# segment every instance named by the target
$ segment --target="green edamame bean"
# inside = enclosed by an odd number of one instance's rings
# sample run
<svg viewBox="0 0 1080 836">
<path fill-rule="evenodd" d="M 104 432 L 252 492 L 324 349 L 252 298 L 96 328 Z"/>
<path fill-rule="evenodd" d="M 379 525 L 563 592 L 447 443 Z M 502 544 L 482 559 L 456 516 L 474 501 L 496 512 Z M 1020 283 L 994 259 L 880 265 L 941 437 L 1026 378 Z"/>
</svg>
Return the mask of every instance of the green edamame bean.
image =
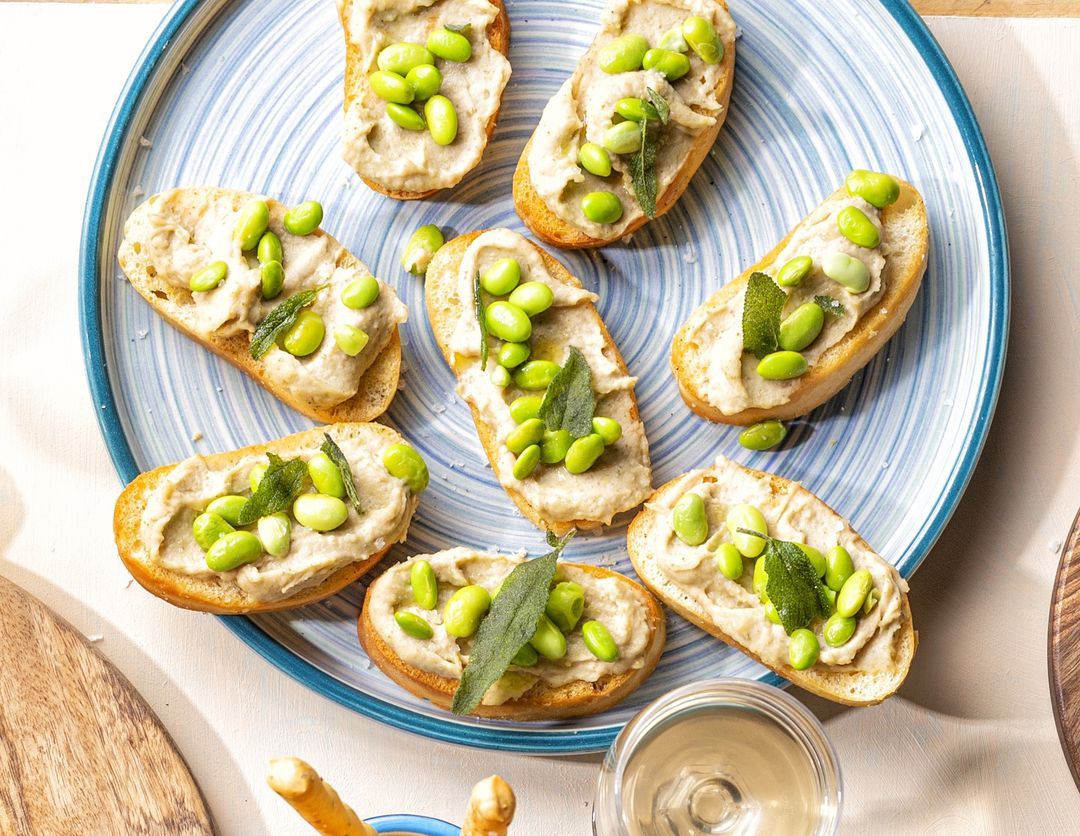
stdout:
<svg viewBox="0 0 1080 836">
<path fill-rule="evenodd" d="M 880 599 L 880 593 L 875 586 L 868 594 L 862 610 L 863 615 L 868 615 L 877 604 Z"/>
<path fill-rule="evenodd" d="M 779 347 L 784 350 L 799 352 L 811 344 L 819 336 L 824 325 L 825 315 L 823 309 L 814 302 L 808 302 L 801 305 L 781 322 L 779 334 Z"/>
<path fill-rule="evenodd" d="M 354 326 L 344 324 L 335 327 L 333 333 L 334 342 L 342 352 L 351 357 L 355 357 L 365 348 L 369 341 L 369 336 L 364 330 Z"/>
<path fill-rule="evenodd" d="M 511 661 L 512 665 L 520 667 L 531 667 L 537 664 L 539 660 L 539 656 L 534 648 L 529 644 L 525 644 L 520 648 Z"/>
<path fill-rule="evenodd" d="M 823 628 L 823 636 L 826 644 L 831 647 L 839 647 L 846 643 L 854 634 L 857 624 L 856 619 L 850 616 L 846 617 L 834 612 L 826 621 Z"/>
<path fill-rule="evenodd" d="M 434 571 L 428 560 L 415 560 L 410 570 L 410 584 L 414 600 L 422 608 L 428 610 L 434 609 L 437 603 L 438 595 L 438 582 Z"/>
<path fill-rule="evenodd" d="M 348 516 L 348 506 L 339 498 L 323 494 L 307 493 L 297 497 L 293 504 L 292 513 L 297 522 L 310 529 L 321 532 L 331 531 L 341 526 L 346 520 Z"/>
<path fill-rule="evenodd" d="M 685 19 L 681 27 L 681 33 L 684 39 L 706 64 L 717 64 L 722 60 L 724 53 L 724 48 L 711 22 L 701 16 L 692 16 Z"/>
<path fill-rule="evenodd" d="M 193 536 L 200 548 L 205 552 L 221 537 L 234 531 L 234 527 L 219 515 L 211 512 L 205 512 L 195 517 L 192 524 Z"/>
<path fill-rule="evenodd" d="M 399 443 L 388 447 L 383 456 L 383 464 L 389 474 L 404 481 L 414 495 L 418 495 L 427 487 L 429 480 L 429 474 L 427 466 L 422 457 L 410 445 Z"/>
<path fill-rule="evenodd" d="M 794 351 L 777 351 L 765 356 L 757 365 L 757 372 L 762 378 L 770 380 L 786 380 L 798 377 L 805 373 L 808 369 L 808 364 L 805 358 L 801 353 Z"/>
<path fill-rule="evenodd" d="M 864 212 L 855 206 L 847 206 L 839 212 L 836 219 L 838 229 L 847 239 L 858 246 L 869 249 L 877 247 L 880 243 L 880 233 L 878 229 Z"/>
<path fill-rule="evenodd" d="M 260 462 L 253 465 L 249 473 L 249 485 L 252 493 L 256 493 L 268 466 L 264 463 Z"/>
<path fill-rule="evenodd" d="M 659 114 L 654 106 L 640 98 L 632 97 L 627 97 L 618 100 L 615 105 L 616 112 L 625 119 L 638 123 L 645 121 L 659 121 Z"/>
<path fill-rule="evenodd" d="M 729 509 L 725 520 L 728 531 L 735 546 L 744 557 L 755 558 L 761 554 L 766 544 L 764 537 L 768 535 L 768 527 L 765 519 L 761 512 L 754 506 L 745 503 L 736 505 Z M 742 533 L 740 529 L 759 532 L 761 537 Z"/>
<path fill-rule="evenodd" d="M 705 504 L 703 500 L 699 495 L 692 493 L 686 493 L 681 497 L 673 508 L 672 517 L 672 526 L 678 538 L 688 545 L 693 546 L 701 545 L 708 537 L 708 522 Z"/>
<path fill-rule="evenodd" d="M 278 512 L 259 519 L 257 525 L 257 534 L 264 550 L 273 557 L 281 557 L 289 551 L 291 540 L 291 522 L 287 514 L 283 512 Z"/>
<path fill-rule="evenodd" d="M 552 361 L 542 360 L 530 360 L 514 371 L 512 376 L 514 385 L 527 391 L 539 391 L 546 390 L 555 376 L 560 371 L 560 366 Z"/>
<path fill-rule="evenodd" d="M 685 76 L 690 70 L 690 61 L 686 55 L 668 50 L 654 48 L 647 51 L 642 61 L 643 68 L 647 70 L 653 69 L 663 74 L 669 82 L 673 82 Z"/>
<path fill-rule="evenodd" d="M 825 574 L 827 566 L 826 559 L 819 550 L 805 543 L 794 543 L 809 560 L 818 576 L 822 578 Z"/>
<path fill-rule="evenodd" d="M 616 154 L 632 154 L 640 150 L 642 142 L 641 129 L 637 122 L 626 121 L 613 125 L 605 131 L 603 143 L 605 149 Z"/>
<path fill-rule="evenodd" d="M 389 45 L 381 50 L 377 58 L 377 64 L 380 70 L 404 76 L 418 66 L 434 64 L 435 56 L 422 45 L 404 42 Z"/>
<path fill-rule="evenodd" d="M 541 455 L 541 447 L 537 444 L 532 444 L 527 447 L 518 455 L 512 468 L 512 474 L 516 480 L 523 480 L 529 476 L 534 472 L 540 461 Z"/>
<path fill-rule="evenodd" d="M 468 585 L 455 591 L 445 606 L 443 612 L 443 625 L 449 634 L 458 638 L 468 638 L 475 634 L 483 617 L 487 614 L 491 605 L 491 596 L 485 587 L 477 585 Z"/>
<path fill-rule="evenodd" d="M 507 435 L 504 443 L 513 454 L 520 454 L 528 447 L 535 444 L 539 444 L 545 431 L 545 422 L 539 418 L 527 419 Z"/>
<path fill-rule="evenodd" d="M 463 34 L 444 28 L 432 31 L 427 40 L 427 49 L 436 56 L 445 60 L 460 63 L 468 61 L 472 54 L 472 47 L 470 41 Z"/>
<path fill-rule="evenodd" d="M 578 475 L 588 471 L 602 454 L 604 449 L 604 442 L 602 437 L 596 432 L 573 441 L 564 458 L 566 470 L 572 474 Z"/>
<path fill-rule="evenodd" d="M 865 170 L 853 170 L 846 179 L 846 187 L 849 194 L 860 197 L 878 209 L 882 209 L 896 202 L 900 195 L 900 185 L 893 177 L 883 173 Z"/>
<path fill-rule="evenodd" d="M 517 287 L 521 279 L 521 268 L 519 262 L 510 256 L 496 261 L 486 270 L 481 275 L 481 287 L 493 296 L 504 296 L 510 293 Z"/>
<path fill-rule="evenodd" d="M 372 305 L 380 297 L 381 287 L 375 276 L 366 275 L 350 281 L 343 289 L 341 295 L 341 301 L 347 307 L 354 310 L 364 309 Z"/>
<path fill-rule="evenodd" d="M 583 588 L 579 584 L 572 582 L 559 582 L 549 593 L 545 609 L 545 613 L 558 628 L 565 634 L 573 630 L 583 614 L 585 601 Z"/>
<path fill-rule="evenodd" d="M 338 466 L 330 458 L 326 453 L 319 451 L 307 460 L 307 470 L 313 484 L 317 491 L 322 494 L 342 499 L 346 496 L 345 484 Z"/>
<path fill-rule="evenodd" d="M 842 252 L 829 252 L 821 258 L 821 266 L 824 273 L 830 278 L 855 293 L 865 292 L 870 287 L 871 277 L 869 268 L 860 260 Z"/>
<path fill-rule="evenodd" d="M 412 89 L 415 101 L 425 101 L 440 91 L 442 82 L 442 74 L 435 66 L 424 64 L 410 69 L 405 77 L 405 81 Z"/>
<path fill-rule="evenodd" d="M 599 191 L 586 194 L 582 201 L 582 210 L 587 219 L 598 224 L 614 224 L 623 216 L 623 207 L 620 199 L 613 192 Z"/>
<path fill-rule="evenodd" d="M 261 264 L 260 269 L 260 280 L 262 297 L 268 300 L 276 298 L 280 293 L 283 287 L 285 275 L 282 265 L 279 261 L 269 261 Z"/>
<path fill-rule="evenodd" d="M 690 48 L 682 34 L 681 26 L 676 26 L 664 33 L 658 44 L 659 48 L 671 51 L 682 53 L 688 52 Z"/>
<path fill-rule="evenodd" d="M 322 205 L 318 201 L 309 200 L 292 207 L 286 211 L 283 220 L 283 225 L 286 231 L 297 236 L 307 236 L 318 229 L 324 216 Z"/>
<path fill-rule="evenodd" d="M 535 395 L 528 395 L 524 396 L 520 396 L 510 403 L 509 408 L 510 414 L 512 418 L 516 423 L 520 424 L 529 419 L 538 417 L 540 408 L 543 401 L 543 396 Z"/>
<path fill-rule="evenodd" d="M 543 438 L 540 443 L 541 459 L 545 464 L 557 464 L 565 460 L 566 455 L 575 440 L 568 430 L 561 429 L 554 431 L 545 431 Z"/>
<path fill-rule="evenodd" d="M 433 629 L 427 621 L 422 617 L 414 613 L 402 610 L 395 612 L 394 617 L 397 624 L 408 636 L 420 640 L 428 640 L 432 638 L 433 634 Z"/>
<path fill-rule="evenodd" d="M 820 652 L 820 648 L 817 638 L 813 632 L 805 628 L 801 628 L 794 631 L 789 638 L 789 660 L 792 667 L 797 670 L 804 670 L 809 668 L 817 662 Z"/>
<path fill-rule="evenodd" d="M 873 588 L 873 578 L 868 569 L 859 569 L 854 572 L 844 583 L 837 596 L 836 610 L 840 615 L 849 617 L 855 615 L 863 606 L 869 593 Z"/>
<path fill-rule="evenodd" d="M 757 451 L 762 451 L 770 449 L 778 445 L 786 438 L 787 432 L 786 426 L 778 420 L 771 419 L 748 427 L 741 432 L 738 437 L 739 443 L 745 448 Z"/>
<path fill-rule="evenodd" d="M 600 416 L 595 416 L 592 421 L 592 426 L 593 432 L 601 436 L 604 440 L 605 446 L 609 446 L 620 440 L 622 433 L 622 425 L 616 420 L 608 417 Z"/>
<path fill-rule="evenodd" d="M 387 71 L 377 70 L 369 75 L 368 80 L 373 91 L 377 96 L 385 101 L 406 105 L 414 102 L 415 94 L 413 87 L 400 75 Z"/>
<path fill-rule="evenodd" d="M 732 543 L 722 543 L 717 551 L 716 562 L 718 570 L 728 579 L 736 581 L 742 576 L 744 569 L 744 563 L 742 555 Z"/>
<path fill-rule="evenodd" d="M 285 350 L 294 356 L 299 357 L 308 356 L 319 348 L 325 336 L 325 325 L 321 316 L 313 311 L 304 309 L 298 316 L 294 323 L 285 334 L 282 343 Z"/>
<path fill-rule="evenodd" d="M 506 368 L 500 365 L 496 365 L 493 369 L 491 375 L 491 379 L 493 384 L 500 388 L 506 388 L 512 381 L 510 373 Z"/>
<path fill-rule="evenodd" d="M 566 656 L 567 644 L 565 636 L 546 615 L 541 615 L 536 630 L 528 643 L 543 657 L 550 660 L 557 660 Z"/>
<path fill-rule="evenodd" d="M 226 534 L 217 539 L 206 552 L 205 558 L 208 568 L 216 572 L 224 572 L 233 570 L 241 566 L 258 560 L 263 554 L 262 544 L 254 534 L 246 531 L 236 531 Z"/>
<path fill-rule="evenodd" d="M 619 657 L 619 650 L 606 626 L 595 620 L 589 620 L 582 625 L 582 637 L 587 649 L 598 659 L 605 662 L 615 662 Z"/>
<path fill-rule="evenodd" d="M 263 264 L 275 261 L 283 265 L 283 249 L 279 238 L 272 230 L 267 230 L 261 237 L 258 243 L 256 252 L 258 261 Z"/>
<path fill-rule="evenodd" d="M 552 290 L 547 284 L 537 281 L 528 281 L 517 286 L 510 295 L 508 299 L 509 303 L 516 306 L 525 312 L 530 318 L 538 315 L 549 309 L 554 301 L 554 294 Z"/>
<path fill-rule="evenodd" d="M 764 607 L 766 618 L 773 623 L 782 626 L 782 621 L 774 604 L 769 600 L 764 601 Z"/>
<path fill-rule="evenodd" d="M 604 72 L 611 74 L 633 71 L 640 69 L 645 55 L 649 49 L 649 44 L 645 37 L 637 34 L 626 34 L 610 42 L 601 49 L 598 55 L 598 64 Z"/>
<path fill-rule="evenodd" d="M 763 603 L 768 600 L 767 593 L 768 574 L 765 567 L 765 558 L 758 558 L 755 563 L 752 582 L 754 591 Z"/>
<path fill-rule="evenodd" d="M 532 333 L 532 326 L 527 314 L 517 306 L 503 300 L 497 300 L 486 307 L 485 318 L 488 330 L 491 334 L 504 341 L 522 343 L 527 341 Z"/>
<path fill-rule="evenodd" d="M 598 177 L 605 178 L 612 174 L 612 164 L 610 156 L 605 148 L 595 143 L 588 142 L 583 144 L 579 150 L 578 161 L 582 168 Z"/>
<path fill-rule="evenodd" d="M 269 222 L 269 207 L 265 200 L 251 200 L 238 213 L 234 236 L 243 251 L 256 250 L 262 236 L 266 232 Z"/>
<path fill-rule="evenodd" d="M 215 499 L 208 504 L 205 511 L 209 513 L 215 514 L 233 526 L 239 525 L 240 513 L 247 501 L 245 497 L 238 495 L 224 495 Z"/>
<path fill-rule="evenodd" d="M 398 126 L 411 131 L 418 132 L 425 131 L 427 127 L 424 117 L 415 109 L 409 106 L 395 103 L 388 103 L 386 107 L 387 114 Z"/>
<path fill-rule="evenodd" d="M 499 350 L 497 356 L 497 361 L 499 365 L 505 369 L 513 369 L 519 366 L 527 360 L 531 353 L 531 346 L 527 343 L 517 343 L 507 342 L 502 345 Z"/>
<path fill-rule="evenodd" d="M 855 571 L 852 559 L 848 551 L 838 544 L 828 551 L 826 555 L 826 565 L 825 582 L 826 586 L 836 592 L 840 591 L 848 579 Z"/>
<path fill-rule="evenodd" d="M 435 142 L 442 146 L 447 146 L 453 143 L 458 133 L 458 118 L 456 110 L 450 99 L 442 95 L 437 94 L 430 97 L 424 104 L 424 113 L 430 133 Z"/>
<path fill-rule="evenodd" d="M 223 261 L 217 261 L 195 272 L 189 279 L 189 289 L 194 292 L 207 292 L 214 289 L 226 278 L 228 271 L 228 264 Z"/>
<path fill-rule="evenodd" d="M 417 229 L 410 238 L 403 253 L 401 265 L 407 271 L 418 276 L 424 276 L 434 254 L 445 244 L 445 239 L 439 227 L 433 224 L 427 224 Z"/>
<path fill-rule="evenodd" d="M 796 256 L 785 263 L 777 273 L 776 280 L 778 285 L 786 287 L 794 287 L 800 285 L 809 274 L 813 267 L 813 260 L 808 256 Z"/>
</svg>

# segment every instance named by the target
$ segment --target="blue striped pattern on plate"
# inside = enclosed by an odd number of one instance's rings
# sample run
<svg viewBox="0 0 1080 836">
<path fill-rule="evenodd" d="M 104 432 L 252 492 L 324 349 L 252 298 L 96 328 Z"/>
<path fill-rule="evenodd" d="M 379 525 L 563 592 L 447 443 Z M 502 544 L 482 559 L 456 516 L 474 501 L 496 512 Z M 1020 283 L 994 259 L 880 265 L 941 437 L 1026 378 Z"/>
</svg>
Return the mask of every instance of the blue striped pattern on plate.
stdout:
<svg viewBox="0 0 1080 836">
<path fill-rule="evenodd" d="M 993 171 L 966 99 L 929 33 L 903 0 L 832 0 L 811 4 L 732 0 L 732 11 L 740 25 L 736 81 L 728 124 L 680 204 L 625 245 L 559 256 L 600 298 L 601 312 L 634 375 L 652 450 L 657 485 L 722 453 L 801 481 L 841 513 L 906 576 L 912 573 L 946 523 L 972 471 L 996 401 L 1008 320 L 1007 251 Z M 266 192 L 290 203 L 317 197 L 326 207 L 325 227 L 381 276 L 394 284 L 412 313 L 403 331 L 405 382 L 386 419 L 419 447 L 433 476 L 407 543 L 394 549 L 393 558 L 460 544 L 543 550 L 543 536 L 517 514 L 487 468 L 469 417 L 427 326 L 421 281 L 398 268 L 401 246 L 414 228 L 433 221 L 452 234 L 500 225 L 522 229 L 509 197 L 512 169 L 545 103 L 572 68 L 596 29 L 599 1 L 518 0 L 510 2 L 513 72 L 496 135 L 481 166 L 450 194 L 426 202 L 396 203 L 370 192 L 340 159 L 342 39 L 332 4 L 323 0 L 185 0 L 174 7 L 137 66 L 114 115 L 90 193 L 83 246 L 82 311 L 88 371 L 106 439 L 121 477 L 190 455 L 256 443 L 310 426 L 252 382 L 163 323 L 122 279 L 114 258 L 123 221 L 142 196 L 175 185 L 217 184 Z M 839 395 L 793 429 L 782 451 L 756 455 L 737 446 L 735 430 L 699 421 L 682 403 L 668 368 L 669 343 L 678 325 L 709 293 L 757 259 L 856 166 L 894 171 L 917 184 L 928 201 L 933 247 L 925 285 L 900 333 Z M 367 715 L 434 738 L 494 748 L 551 753 L 602 749 L 640 706 L 673 687 L 704 677 L 737 676 L 778 681 L 772 673 L 672 616 L 668 649 L 657 671 L 637 693 L 613 711 L 569 722 L 530 725 L 454 718 L 407 695 L 373 668 L 358 646 L 354 622 L 364 589 L 359 585 L 334 599 L 288 613 L 224 620 L 254 650 L 311 687 Z M 623 526 L 575 541 L 566 557 L 629 570 Z"/>
</svg>

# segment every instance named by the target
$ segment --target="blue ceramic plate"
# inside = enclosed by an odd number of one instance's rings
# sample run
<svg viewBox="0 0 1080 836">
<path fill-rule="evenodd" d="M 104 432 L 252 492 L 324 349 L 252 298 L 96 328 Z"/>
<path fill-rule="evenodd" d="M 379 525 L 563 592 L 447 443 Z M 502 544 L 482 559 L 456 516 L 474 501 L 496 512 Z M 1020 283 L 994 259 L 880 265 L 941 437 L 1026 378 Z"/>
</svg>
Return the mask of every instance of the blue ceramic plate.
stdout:
<svg viewBox="0 0 1080 836">
<path fill-rule="evenodd" d="M 1005 351 L 1009 299 L 1006 237 L 992 166 L 964 94 L 930 34 L 904 0 L 730 1 L 741 30 L 730 116 L 712 153 L 675 209 L 622 246 L 559 256 L 600 298 L 599 308 L 638 383 L 658 485 L 723 453 L 802 482 L 845 516 L 907 577 L 940 535 L 972 472 L 994 409 Z M 214 184 L 268 193 L 290 203 L 317 197 L 326 207 L 325 227 L 397 290 L 412 312 L 403 335 L 404 384 L 386 418 L 420 449 L 433 475 L 407 542 L 393 550 L 393 559 L 460 544 L 541 551 L 543 536 L 517 513 L 488 470 L 469 416 L 426 323 L 422 283 L 397 266 L 402 245 L 417 225 L 435 222 L 452 234 L 501 225 L 524 229 L 512 209 L 510 186 L 514 165 L 542 109 L 594 36 L 601 0 L 510 0 L 513 72 L 496 134 L 481 165 L 459 188 L 434 200 L 401 204 L 374 194 L 340 159 L 343 40 L 331 0 L 181 0 L 170 10 L 123 90 L 103 146 L 88 200 L 83 244 L 81 300 L 87 368 L 105 438 L 122 480 L 165 462 L 260 442 L 311 426 L 238 372 L 164 324 L 125 282 L 114 260 L 123 220 L 143 196 L 176 185 Z M 903 174 L 923 191 L 930 215 L 932 250 L 925 284 L 900 333 L 840 394 L 795 427 L 781 451 L 756 455 L 737 446 L 735 430 L 696 419 L 682 403 L 668 367 L 669 343 L 678 325 L 707 295 L 767 251 L 856 166 Z M 778 681 L 770 672 L 677 618 L 671 617 L 668 648 L 657 671 L 639 691 L 613 711 L 574 721 L 530 725 L 454 718 L 408 695 L 373 668 L 357 644 L 355 624 L 362 584 L 330 600 L 285 613 L 223 620 L 245 643 L 290 675 L 363 714 L 428 737 L 492 748 L 544 753 L 602 750 L 645 702 L 693 679 L 733 676 Z M 576 539 L 566 556 L 629 571 L 624 527 Z"/>
</svg>

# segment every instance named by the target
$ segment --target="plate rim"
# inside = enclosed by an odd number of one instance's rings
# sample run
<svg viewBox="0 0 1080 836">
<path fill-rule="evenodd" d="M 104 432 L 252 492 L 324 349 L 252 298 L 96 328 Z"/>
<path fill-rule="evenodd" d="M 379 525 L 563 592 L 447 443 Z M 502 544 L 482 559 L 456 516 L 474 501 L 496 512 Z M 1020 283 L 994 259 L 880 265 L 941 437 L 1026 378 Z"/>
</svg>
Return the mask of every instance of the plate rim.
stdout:
<svg viewBox="0 0 1080 836">
<path fill-rule="evenodd" d="M 1011 309 L 1011 274 L 1005 216 L 994 166 L 974 110 L 950 63 L 925 22 L 906 0 L 876 0 L 892 15 L 936 81 L 960 134 L 979 192 L 988 245 L 990 293 L 989 373 L 982 382 L 973 433 L 941 495 L 940 506 L 911 550 L 914 557 L 899 570 L 906 579 L 919 567 L 944 530 L 970 482 L 983 449 L 998 402 L 1006 356 Z M 202 6 L 218 6 L 203 25 L 208 26 L 229 0 L 179 0 L 165 15 L 136 60 L 109 119 L 91 175 L 84 212 L 78 264 L 80 333 L 86 373 L 98 424 L 113 465 L 124 485 L 140 473 L 118 413 L 108 373 L 101 313 L 100 276 L 102 224 L 118 161 L 142 98 L 160 63 L 168 54 L 174 38 Z M 225 627 L 269 663 L 309 689 L 364 716 L 397 729 L 434 740 L 490 750 L 547 755 L 592 753 L 608 749 L 623 726 L 619 723 L 592 729 L 545 729 L 536 731 L 489 728 L 479 718 L 473 722 L 451 721 L 392 703 L 351 687 L 279 644 L 248 616 L 218 616 Z M 782 686 L 788 682 L 770 670 L 760 681 Z"/>
</svg>

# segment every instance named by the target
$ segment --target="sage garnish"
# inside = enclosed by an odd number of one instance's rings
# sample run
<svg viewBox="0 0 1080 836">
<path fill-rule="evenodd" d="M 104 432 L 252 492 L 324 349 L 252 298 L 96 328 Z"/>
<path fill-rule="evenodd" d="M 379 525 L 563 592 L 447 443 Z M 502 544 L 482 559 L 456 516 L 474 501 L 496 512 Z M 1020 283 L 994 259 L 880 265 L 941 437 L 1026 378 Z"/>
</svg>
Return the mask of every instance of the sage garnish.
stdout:
<svg viewBox="0 0 1080 836">
<path fill-rule="evenodd" d="M 666 100 L 656 91 L 650 87 L 646 88 L 648 100 L 656 110 L 660 121 L 662 125 L 668 124 L 670 117 L 670 107 Z"/>
<path fill-rule="evenodd" d="M 779 345 L 779 335 L 782 310 L 788 296 L 766 273 L 756 272 L 749 277 L 745 292 L 742 319 L 744 351 L 750 352 L 759 358 L 776 351 Z"/>
<path fill-rule="evenodd" d="M 655 217 L 657 192 L 656 162 L 657 152 L 657 134 L 649 129 L 649 119 L 643 119 L 640 125 L 641 135 L 641 148 L 629 159 L 629 168 L 636 198 L 644 214 L 650 218 Z"/>
<path fill-rule="evenodd" d="M 481 283 L 481 273 L 477 271 L 474 283 L 474 309 L 476 318 L 479 326 L 481 337 L 480 355 L 481 357 L 481 370 L 485 371 L 489 353 L 488 340 L 488 332 L 483 310 Z"/>
<path fill-rule="evenodd" d="M 827 314 L 837 317 L 842 317 L 847 311 L 840 302 L 831 296 L 823 295 L 819 295 L 814 297 L 813 301 Z"/>
<path fill-rule="evenodd" d="M 478 706 L 489 689 L 507 670 L 516 654 L 533 636 L 546 605 L 550 584 L 555 574 L 558 559 L 563 549 L 576 532 L 572 530 L 560 539 L 548 532 L 547 541 L 552 550 L 548 554 L 519 564 L 504 580 L 490 610 L 480 623 L 471 652 L 452 702 L 452 713 L 459 715 L 468 714 Z"/>
<path fill-rule="evenodd" d="M 595 410 L 595 396 L 593 392 L 591 371 L 583 354 L 575 347 L 571 346 L 566 361 L 547 388 L 538 414 L 550 431 L 565 429 L 575 438 L 581 438 L 592 433 L 592 422 Z"/>
<path fill-rule="evenodd" d="M 238 525 L 249 525 L 263 517 L 290 508 L 293 502 L 300 493 L 307 473 L 307 465 L 300 459 L 285 460 L 273 453 L 267 453 L 269 464 L 256 490 L 240 510 L 238 517 Z"/>
<path fill-rule="evenodd" d="M 292 327 L 302 309 L 314 303 L 320 291 L 329 285 L 320 286 L 294 294 L 279 304 L 259 323 L 251 337 L 250 352 L 252 358 L 258 360 L 272 348 L 278 338 Z"/>
<path fill-rule="evenodd" d="M 329 434 L 324 434 L 324 442 L 320 448 L 336 466 L 342 478 L 346 494 L 357 514 L 363 513 L 353 475 L 348 461 L 339 447 Z"/>
<path fill-rule="evenodd" d="M 789 635 L 797 629 L 808 627 L 815 617 L 829 615 L 831 604 L 821 581 L 808 557 L 796 544 L 766 536 L 766 547 L 759 559 L 765 560 L 765 570 L 767 575 L 766 594 L 776 610 L 782 625 Z M 762 533 L 747 529 L 738 529 L 742 533 L 760 537 Z"/>
</svg>

